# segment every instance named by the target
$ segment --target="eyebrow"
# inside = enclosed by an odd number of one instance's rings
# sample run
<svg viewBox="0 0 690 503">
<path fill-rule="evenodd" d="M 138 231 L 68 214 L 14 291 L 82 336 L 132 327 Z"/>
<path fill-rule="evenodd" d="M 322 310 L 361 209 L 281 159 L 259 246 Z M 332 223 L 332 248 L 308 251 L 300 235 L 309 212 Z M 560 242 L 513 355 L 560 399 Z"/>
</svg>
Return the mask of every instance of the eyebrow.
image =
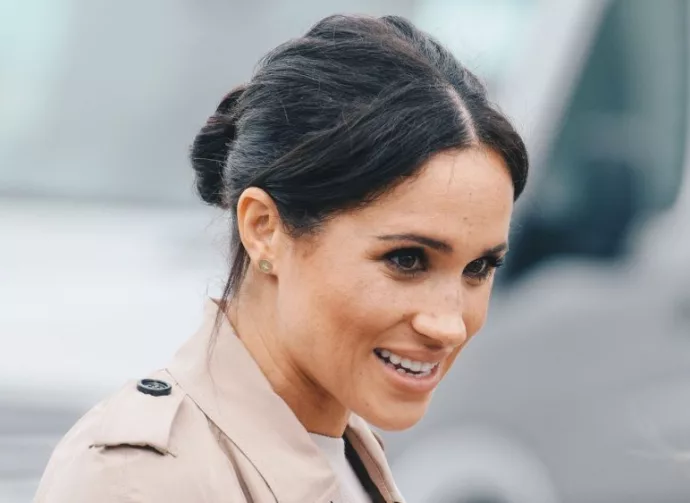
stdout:
<svg viewBox="0 0 690 503">
<path fill-rule="evenodd" d="M 401 234 L 381 235 L 377 237 L 379 240 L 386 241 L 407 241 L 414 242 L 419 244 L 444 253 L 453 253 L 453 247 L 449 244 L 447 242 L 412 233 Z M 482 256 L 492 256 L 508 250 L 508 242 L 504 242 L 496 246 L 490 248 L 483 251 Z"/>
<path fill-rule="evenodd" d="M 504 242 L 500 244 L 491 248 L 487 249 L 483 252 L 483 256 L 491 256 L 498 255 L 503 252 L 507 252 L 509 248 L 509 247 L 507 242 Z"/>
</svg>

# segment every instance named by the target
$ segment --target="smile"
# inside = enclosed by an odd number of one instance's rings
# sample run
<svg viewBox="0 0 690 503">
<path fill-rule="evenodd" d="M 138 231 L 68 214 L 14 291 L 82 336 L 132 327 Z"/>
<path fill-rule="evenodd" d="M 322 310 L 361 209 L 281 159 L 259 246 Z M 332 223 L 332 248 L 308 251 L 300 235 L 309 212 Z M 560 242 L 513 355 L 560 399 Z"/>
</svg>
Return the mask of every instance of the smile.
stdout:
<svg viewBox="0 0 690 503">
<path fill-rule="evenodd" d="M 436 369 L 439 365 L 439 362 L 425 362 L 412 360 L 396 354 L 386 349 L 375 349 L 374 352 L 379 359 L 388 366 L 391 367 L 401 374 L 420 379 L 430 376 Z"/>
</svg>

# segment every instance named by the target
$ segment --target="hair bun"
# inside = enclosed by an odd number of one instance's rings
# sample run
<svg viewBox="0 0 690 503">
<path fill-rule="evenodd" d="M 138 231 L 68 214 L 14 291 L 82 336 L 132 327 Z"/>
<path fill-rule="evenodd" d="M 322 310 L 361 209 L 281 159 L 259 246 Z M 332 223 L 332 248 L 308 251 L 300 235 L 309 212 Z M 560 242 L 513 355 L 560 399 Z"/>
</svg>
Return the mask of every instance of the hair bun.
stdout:
<svg viewBox="0 0 690 503">
<path fill-rule="evenodd" d="M 245 86 L 240 86 L 228 93 L 219 104 L 215 113 L 209 118 L 192 145 L 190 155 L 192 166 L 196 173 L 196 185 L 197 191 L 202 200 L 211 205 L 227 209 L 225 179 L 225 169 L 228 156 L 236 136 L 237 104 L 245 90 Z"/>
</svg>

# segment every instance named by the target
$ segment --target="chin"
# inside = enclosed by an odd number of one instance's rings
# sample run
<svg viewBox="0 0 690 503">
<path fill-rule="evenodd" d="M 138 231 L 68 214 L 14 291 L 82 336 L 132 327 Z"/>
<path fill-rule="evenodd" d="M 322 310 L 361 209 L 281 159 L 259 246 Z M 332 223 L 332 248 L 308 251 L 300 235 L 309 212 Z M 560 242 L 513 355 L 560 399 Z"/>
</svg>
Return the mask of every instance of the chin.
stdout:
<svg viewBox="0 0 690 503">
<path fill-rule="evenodd" d="M 390 432 L 401 431 L 411 428 L 421 420 L 426 412 L 429 403 L 426 402 L 418 404 L 401 404 L 398 406 L 393 406 L 384 410 L 369 410 L 362 414 L 357 413 L 369 424 L 381 430 Z"/>
</svg>

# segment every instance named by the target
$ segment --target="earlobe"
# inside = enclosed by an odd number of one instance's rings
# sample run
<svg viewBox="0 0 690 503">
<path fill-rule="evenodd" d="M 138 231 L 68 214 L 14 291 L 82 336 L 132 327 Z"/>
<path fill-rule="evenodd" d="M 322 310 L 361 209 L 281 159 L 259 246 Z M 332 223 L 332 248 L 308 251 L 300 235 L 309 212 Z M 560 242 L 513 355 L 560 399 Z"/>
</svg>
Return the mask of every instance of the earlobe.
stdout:
<svg viewBox="0 0 690 503">
<path fill-rule="evenodd" d="M 241 241 L 251 261 L 257 265 L 261 260 L 270 264 L 274 263 L 275 252 L 276 234 L 280 229 L 280 221 L 276 206 L 271 197 L 264 191 L 256 187 L 250 187 L 241 194 L 237 206 L 237 227 Z"/>
<path fill-rule="evenodd" d="M 260 271 L 266 274 L 270 274 L 272 272 L 273 268 L 271 262 L 265 259 L 261 259 L 258 263 Z"/>
</svg>

